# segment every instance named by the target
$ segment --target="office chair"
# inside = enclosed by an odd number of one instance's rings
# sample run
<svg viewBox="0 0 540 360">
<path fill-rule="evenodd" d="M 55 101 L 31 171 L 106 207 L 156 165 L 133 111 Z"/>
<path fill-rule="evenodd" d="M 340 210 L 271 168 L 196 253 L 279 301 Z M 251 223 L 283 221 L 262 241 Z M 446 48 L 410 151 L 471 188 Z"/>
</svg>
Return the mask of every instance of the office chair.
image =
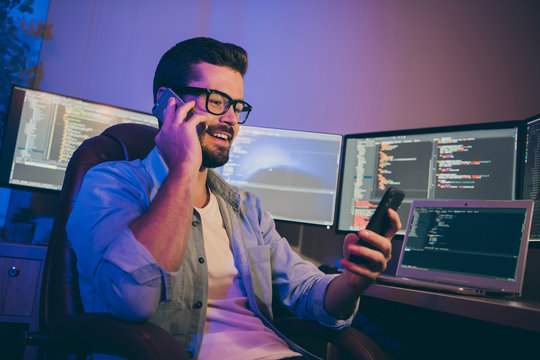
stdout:
<svg viewBox="0 0 540 360">
<path fill-rule="evenodd" d="M 144 158 L 155 145 L 154 139 L 158 129 L 144 125 L 127 123 L 112 126 L 99 135 L 83 142 L 73 155 L 68 165 L 59 201 L 59 209 L 53 227 L 45 261 L 41 290 L 40 307 L 39 331 L 25 333 L 25 345 L 39 345 L 41 355 L 48 359 L 83 358 L 90 353 L 102 353 L 120 356 L 129 359 L 189 359 L 187 352 L 171 335 L 161 328 L 149 322 L 136 323 L 121 320 L 109 314 L 99 313 L 84 313 L 78 285 L 77 260 L 66 234 L 66 223 L 71 212 L 84 175 L 92 167 L 102 162 L 117 160 L 130 160 Z M 352 328 L 341 332 L 337 332 L 310 321 L 305 321 L 290 317 L 284 317 L 276 321 L 277 326 L 294 341 L 300 335 L 299 339 L 316 338 L 315 344 L 332 343 L 327 352 L 331 359 L 386 359 L 385 355 L 375 343 L 364 334 Z"/>
</svg>

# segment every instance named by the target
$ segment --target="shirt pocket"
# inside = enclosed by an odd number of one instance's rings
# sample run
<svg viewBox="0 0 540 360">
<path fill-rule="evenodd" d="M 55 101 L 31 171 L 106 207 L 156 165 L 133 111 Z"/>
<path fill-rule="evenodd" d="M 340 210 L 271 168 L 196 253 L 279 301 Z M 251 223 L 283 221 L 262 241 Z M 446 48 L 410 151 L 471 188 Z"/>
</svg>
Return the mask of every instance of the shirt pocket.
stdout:
<svg viewBox="0 0 540 360">
<path fill-rule="evenodd" d="M 253 263 L 266 263 L 270 264 L 270 260 L 271 256 L 270 251 L 270 246 L 268 245 L 259 245 L 261 246 L 256 246 L 250 247 L 247 249 L 250 261 Z"/>
</svg>

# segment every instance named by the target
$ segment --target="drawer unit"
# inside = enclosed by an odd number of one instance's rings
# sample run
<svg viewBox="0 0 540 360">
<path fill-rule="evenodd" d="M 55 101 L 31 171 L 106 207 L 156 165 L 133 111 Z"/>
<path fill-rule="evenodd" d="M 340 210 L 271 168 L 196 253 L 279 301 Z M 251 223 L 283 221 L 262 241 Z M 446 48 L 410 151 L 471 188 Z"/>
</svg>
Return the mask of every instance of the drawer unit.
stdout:
<svg viewBox="0 0 540 360">
<path fill-rule="evenodd" d="M 41 280 L 47 247 L 40 246 L 0 242 L 0 323 L 2 334 L 9 334 L 8 338 L 0 339 L 0 360 L 5 355 L 23 353 L 23 360 L 35 360 L 38 356 L 38 347 L 30 346 L 24 347 L 19 342 L 11 339 L 19 339 L 23 330 L 36 331 L 38 327 L 39 317 L 39 300 Z"/>
<path fill-rule="evenodd" d="M 24 316 L 28 317 L 32 316 L 33 306 L 37 295 L 38 289 L 39 278 L 41 271 L 42 261 L 17 258 L 0 257 L 0 315 Z"/>
</svg>

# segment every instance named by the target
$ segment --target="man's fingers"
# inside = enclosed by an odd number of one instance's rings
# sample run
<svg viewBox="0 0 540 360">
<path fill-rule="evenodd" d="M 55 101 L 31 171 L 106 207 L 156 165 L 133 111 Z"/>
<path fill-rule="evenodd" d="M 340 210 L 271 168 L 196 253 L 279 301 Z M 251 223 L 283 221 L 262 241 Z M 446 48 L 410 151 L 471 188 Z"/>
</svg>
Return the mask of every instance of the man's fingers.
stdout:
<svg viewBox="0 0 540 360">
<path fill-rule="evenodd" d="M 193 111 L 194 113 L 195 105 L 195 101 L 189 101 L 176 109 L 176 113 L 174 119 L 175 123 L 181 123 L 185 121 L 187 121 L 194 117 L 195 116 L 191 116 L 191 118 L 187 119 L 188 112 Z M 167 108 L 171 107 L 173 110 L 175 105 L 171 106 L 170 102 Z M 176 100 L 172 99 L 172 98 L 168 101 L 174 101 Z"/>
<path fill-rule="evenodd" d="M 389 208 L 387 216 L 388 215 L 390 219 L 390 227 L 384 236 L 387 238 L 390 238 L 394 236 L 397 231 L 401 229 L 402 225 L 398 213 L 392 209 L 390 209 Z"/>
</svg>

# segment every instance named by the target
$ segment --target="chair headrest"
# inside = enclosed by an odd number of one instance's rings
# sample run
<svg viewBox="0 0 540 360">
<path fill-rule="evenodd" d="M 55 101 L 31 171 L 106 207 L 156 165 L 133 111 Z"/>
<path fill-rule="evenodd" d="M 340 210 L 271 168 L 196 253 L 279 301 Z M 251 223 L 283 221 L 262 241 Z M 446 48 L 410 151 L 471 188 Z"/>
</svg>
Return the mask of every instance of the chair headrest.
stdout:
<svg viewBox="0 0 540 360">
<path fill-rule="evenodd" d="M 47 328 L 52 322 L 61 317 L 83 312 L 78 285 L 78 275 L 76 267 L 76 258 L 66 233 L 66 224 L 72 210 L 83 179 L 87 171 L 94 166 L 105 161 L 126 160 L 132 160 L 146 157 L 155 145 L 155 137 L 159 129 L 144 125 L 127 123 L 112 126 L 104 131 L 99 135 L 85 140 L 73 154 L 67 167 L 59 203 L 58 212 L 53 226 L 46 257 L 41 294 L 40 327 Z"/>
</svg>

